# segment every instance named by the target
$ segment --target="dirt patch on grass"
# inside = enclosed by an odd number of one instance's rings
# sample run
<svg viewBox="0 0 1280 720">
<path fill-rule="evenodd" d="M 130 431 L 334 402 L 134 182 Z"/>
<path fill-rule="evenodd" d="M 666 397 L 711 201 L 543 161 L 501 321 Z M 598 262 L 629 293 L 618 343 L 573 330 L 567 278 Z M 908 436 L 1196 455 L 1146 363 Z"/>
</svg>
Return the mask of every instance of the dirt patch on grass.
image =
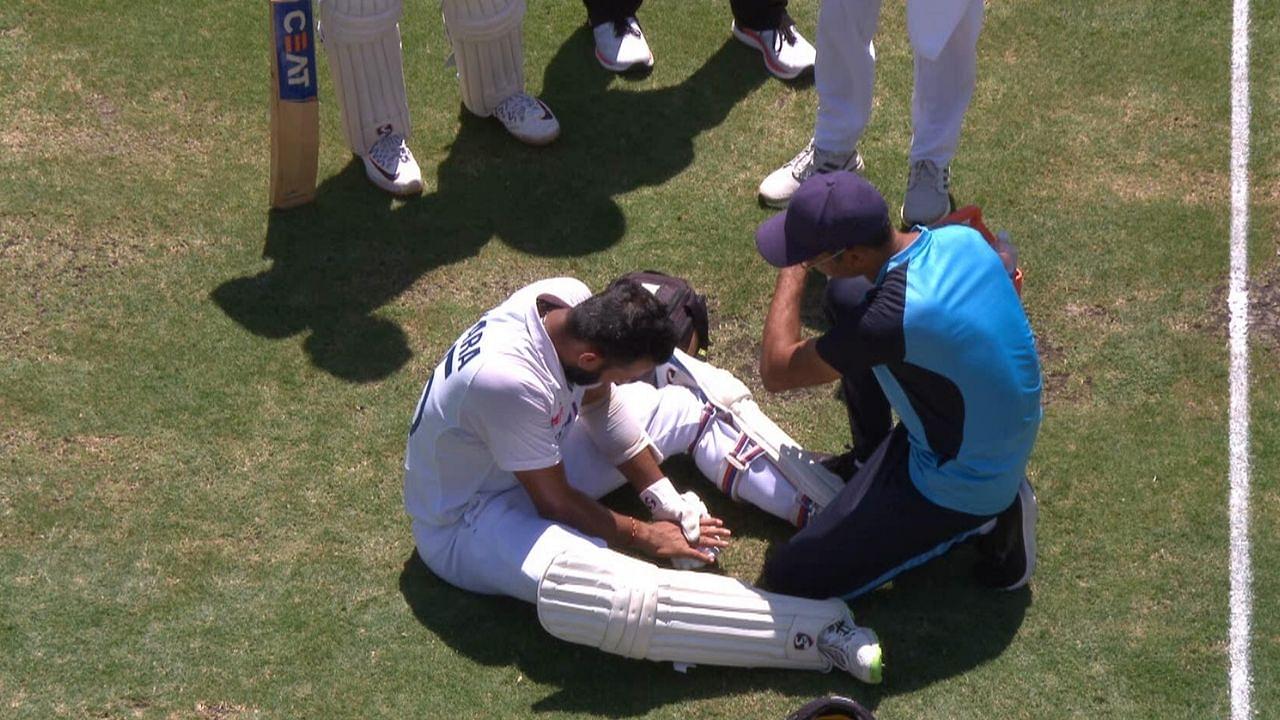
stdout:
<svg viewBox="0 0 1280 720">
<path fill-rule="evenodd" d="M 1280 269 L 1274 267 L 1266 276 L 1249 285 L 1250 305 L 1249 321 L 1251 332 L 1263 345 L 1274 350 L 1280 350 Z"/>
<path fill-rule="evenodd" d="M 6 312 L 0 313 L 0 341 L 11 355 L 47 359 L 51 349 L 43 336 L 53 318 L 62 316 L 67 307 L 84 308 L 101 278 L 111 277 L 145 261 L 153 240 L 126 227 L 85 229 L 73 218 L 0 217 L 0 284 L 8 289 Z"/>
<path fill-rule="evenodd" d="M 246 718 L 260 717 L 259 709 L 223 701 L 215 702 L 202 702 L 195 704 L 196 717 L 206 720 L 240 720 Z"/>
<path fill-rule="evenodd" d="M 1119 98 L 1105 97 L 1085 98 L 1056 112 L 1053 120 L 1064 128 L 1065 151 L 1060 162 L 1045 165 L 1044 181 L 1031 186 L 1037 194 L 1057 200 L 1063 197 L 1110 203 L 1138 203 L 1173 201 L 1196 206 L 1217 205 L 1226 202 L 1229 185 L 1226 168 L 1210 169 L 1194 165 L 1195 153 L 1186 154 L 1185 158 L 1170 156 L 1170 148 L 1193 143 L 1213 126 L 1183 104 L 1153 93 L 1144 94 L 1136 89 Z"/>
<path fill-rule="evenodd" d="M 1273 264 L 1247 283 L 1249 305 L 1249 337 L 1254 344 L 1280 354 L 1280 265 Z M 1199 324 L 1199 329 L 1225 340 L 1229 333 L 1230 313 L 1228 302 L 1228 283 L 1224 281 L 1213 289 L 1210 314 Z"/>
<path fill-rule="evenodd" d="M 59 77 L 49 77 L 49 67 L 68 67 L 71 63 L 42 62 L 39 66 L 29 62 L 18 75 L 56 86 L 67 110 L 50 110 L 29 86 L 15 89 L 13 106 L 0 122 L 0 142 L 13 157 L 29 162 L 40 160 L 65 160 L 91 169 L 95 160 L 118 158 L 151 174 L 158 170 L 189 171 L 192 156 L 205 157 L 209 149 L 205 131 L 199 131 L 193 126 L 207 124 L 207 118 L 223 117 L 226 113 L 211 103 L 193 103 L 183 91 L 156 90 L 147 99 L 114 97 L 111 90 L 91 85 L 68 69 Z"/>
<path fill-rule="evenodd" d="M 1037 332 L 1037 348 L 1041 362 L 1043 382 L 1042 403 L 1046 405 L 1065 402 L 1072 403 L 1087 403 L 1091 397 L 1094 383 L 1093 378 L 1087 373 L 1071 372 L 1068 366 L 1068 351 L 1045 332 Z"/>
</svg>

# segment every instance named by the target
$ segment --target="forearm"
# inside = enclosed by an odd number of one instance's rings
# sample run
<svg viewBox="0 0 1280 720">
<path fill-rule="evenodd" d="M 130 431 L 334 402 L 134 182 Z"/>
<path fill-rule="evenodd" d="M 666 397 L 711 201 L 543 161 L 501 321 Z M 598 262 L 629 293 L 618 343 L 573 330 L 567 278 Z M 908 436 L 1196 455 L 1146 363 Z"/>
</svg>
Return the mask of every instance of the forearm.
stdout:
<svg viewBox="0 0 1280 720">
<path fill-rule="evenodd" d="M 767 388 L 775 384 L 774 380 L 789 366 L 791 356 L 801 341 L 800 308 L 804 288 L 805 270 L 800 266 L 793 266 L 779 270 L 775 286 L 775 290 L 765 322 L 762 343 L 762 354 L 760 364 L 760 374 Z"/>
<path fill-rule="evenodd" d="M 644 490 L 665 476 L 658 463 L 658 458 L 655 450 L 652 445 L 648 445 L 635 455 L 617 466 L 618 469 L 627 480 L 630 486 L 638 493 Z"/>
<path fill-rule="evenodd" d="M 614 512 L 586 495 L 576 490 L 571 490 L 548 507 L 538 508 L 540 515 L 549 520 L 566 525 L 589 536 L 601 538 L 614 547 L 625 547 L 634 544 L 638 533 L 642 531 L 640 526 L 645 524 L 633 517 Z"/>
<path fill-rule="evenodd" d="M 609 546 L 617 548 L 635 548 L 648 554 L 668 557 L 675 554 L 696 552 L 686 543 L 679 525 L 671 523 L 660 523 L 667 526 L 665 536 L 658 524 L 648 522 L 610 510 L 582 493 L 574 491 L 572 495 L 567 495 L 555 509 L 548 512 L 539 511 L 545 518 L 571 527 L 587 535 L 604 539 Z M 700 558 L 706 562 L 713 558 L 708 556 Z M 720 536 L 727 537 L 727 530 Z M 724 545 L 719 540 L 716 545 Z"/>
<path fill-rule="evenodd" d="M 565 478 L 563 464 L 514 473 L 529 495 L 540 517 L 572 528 L 586 535 L 603 539 L 613 547 L 632 547 L 658 557 L 685 557 L 711 563 L 715 559 L 700 546 L 723 547 L 729 534 L 718 519 L 709 517 L 699 519 L 700 548 L 691 546 L 682 527 L 670 522 L 647 523 L 632 517 L 613 512 L 590 497 L 570 486 Z"/>
</svg>

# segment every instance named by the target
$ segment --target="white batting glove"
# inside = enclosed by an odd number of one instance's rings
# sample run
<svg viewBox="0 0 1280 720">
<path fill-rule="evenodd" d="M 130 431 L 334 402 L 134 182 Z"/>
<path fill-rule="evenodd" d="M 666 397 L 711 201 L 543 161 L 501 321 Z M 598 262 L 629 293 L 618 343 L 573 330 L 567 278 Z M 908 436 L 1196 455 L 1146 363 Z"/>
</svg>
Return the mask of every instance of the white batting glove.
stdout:
<svg viewBox="0 0 1280 720">
<path fill-rule="evenodd" d="M 700 536 L 700 518 L 707 510 L 695 493 L 689 492 L 682 495 L 678 493 L 669 479 L 664 477 L 640 492 L 640 497 L 651 512 L 653 519 L 671 521 L 680 525 L 687 541 L 691 544 L 696 544 Z"/>
<path fill-rule="evenodd" d="M 709 513 L 706 506 L 694 492 L 688 491 L 682 494 L 678 493 L 668 478 L 662 478 L 641 492 L 640 497 L 650 510 L 654 519 L 671 521 L 679 524 L 686 539 L 690 544 L 696 546 L 700 537 L 701 518 Z M 707 563 L 691 558 L 671 558 L 673 568 L 681 570 L 702 568 Z M 718 555 L 718 547 L 705 549 L 714 556 Z"/>
</svg>

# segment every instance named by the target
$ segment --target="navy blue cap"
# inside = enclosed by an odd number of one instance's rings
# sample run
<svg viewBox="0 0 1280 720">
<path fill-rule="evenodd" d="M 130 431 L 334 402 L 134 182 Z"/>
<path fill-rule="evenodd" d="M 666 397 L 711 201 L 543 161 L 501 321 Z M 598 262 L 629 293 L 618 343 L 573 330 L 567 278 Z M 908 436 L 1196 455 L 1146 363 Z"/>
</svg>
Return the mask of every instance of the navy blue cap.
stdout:
<svg viewBox="0 0 1280 720">
<path fill-rule="evenodd" d="M 796 190 L 787 209 L 762 223 L 755 234 L 758 253 L 774 267 L 787 267 L 801 263 L 827 252 L 836 252 L 853 246 L 879 244 L 889 223 L 888 208 L 882 195 L 865 179 L 854 172 L 841 171 L 813 175 Z"/>
</svg>

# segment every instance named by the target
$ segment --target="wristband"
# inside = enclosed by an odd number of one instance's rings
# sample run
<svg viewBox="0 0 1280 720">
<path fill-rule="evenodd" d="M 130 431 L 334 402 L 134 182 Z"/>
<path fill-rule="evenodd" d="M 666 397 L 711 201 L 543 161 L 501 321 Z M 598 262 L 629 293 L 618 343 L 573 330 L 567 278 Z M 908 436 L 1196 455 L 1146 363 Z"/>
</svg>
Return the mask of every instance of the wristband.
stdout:
<svg viewBox="0 0 1280 720">
<path fill-rule="evenodd" d="M 657 519 L 676 519 L 671 516 L 677 516 L 684 505 L 681 496 L 667 477 L 663 477 L 650 485 L 639 493 L 641 499 Z"/>
</svg>

